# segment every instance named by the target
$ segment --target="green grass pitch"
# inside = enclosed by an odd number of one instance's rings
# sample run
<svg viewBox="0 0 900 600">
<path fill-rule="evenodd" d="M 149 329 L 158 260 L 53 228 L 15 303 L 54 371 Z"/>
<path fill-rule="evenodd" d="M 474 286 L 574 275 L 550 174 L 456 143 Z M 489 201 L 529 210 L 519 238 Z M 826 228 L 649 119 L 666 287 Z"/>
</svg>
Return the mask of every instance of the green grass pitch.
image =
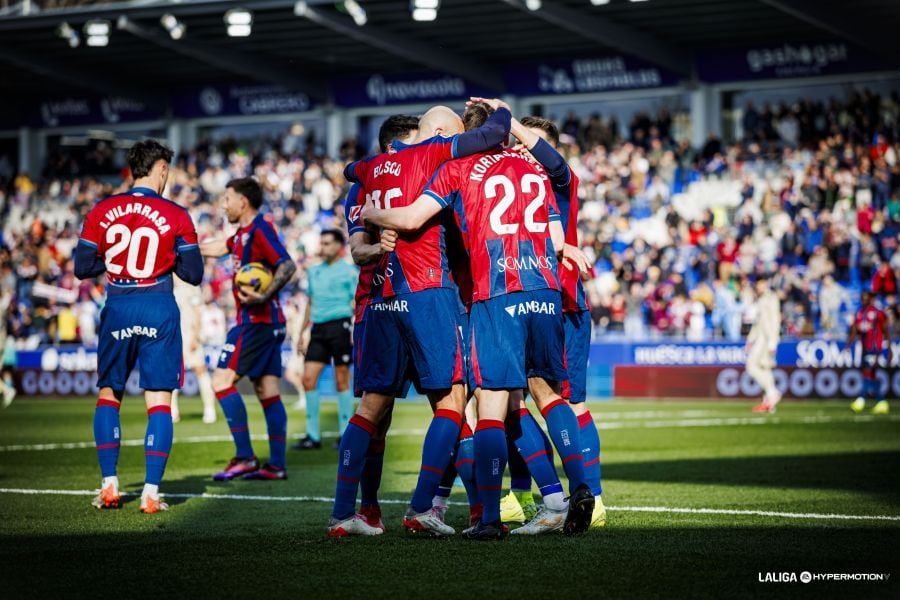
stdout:
<svg viewBox="0 0 900 600">
<path fill-rule="evenodd" d="M 488 543 L 408 538 L 400 529 L 401 515 L 416 478 L 423 431 L 430 417 L 425 402 L 398 403 L 387 450 L 382 488 L 387 535 L 369 539 L 328 539 L 325 535 L 337 463 L 330 437 L 321 451 L 289 452 L 289 481 L 214 483 L 210 477 L 233 453 L 225 423 L 202 425 L 198 399 L 186 398 L 162 489 L 173 508 L 166 514 L 139 515 L 137 497 L 129 496 L 122 510 L 101 512 L 90 508 L 88 492 L 100 483 L 92 442 L 92 399 L 19 400 L 0 414 L 0 554 L 3 597 L 209 597 L 275 598 L 430 597 L 727 598 L 772 595 L 831 597 L 900 597 L 900 416 L 854 416 L 844 403 L 785 402 L 776 415 L 751 415 L 748 403 L 694 402 L 595 402 L 591 409 L 601 429 L 604 499 L 609 509 L 608 527 L 573 539 L 559 535 Z M 892 574 L 888 581 L 760 583 L 760 575 L 802 572 Z M 126 491 L 139 493 L 144 476 L 141 446 L 122 447 L 119 476 Z M 139 443 L 147 420 L 141 401 L 128 397 L 122 410 L 123 438 Z M 261 408 L 248 401 L 255 447 L 261 458 L 268 454 Z M 467 509 L 460 504 L 452 506 L 447 520 L 459 530 L 467 519 Z M 289 431 L 296 437 L 303 428 L 302 413 L 289 409 Z M 323 407 L 323 429 L 337 429 L 333 403 Z M 200 493 L 240 496 L 232 499 L 188 497 Z M 465 502 L 463 488 L 455 488 L 452 501 Z"/>
</svg>

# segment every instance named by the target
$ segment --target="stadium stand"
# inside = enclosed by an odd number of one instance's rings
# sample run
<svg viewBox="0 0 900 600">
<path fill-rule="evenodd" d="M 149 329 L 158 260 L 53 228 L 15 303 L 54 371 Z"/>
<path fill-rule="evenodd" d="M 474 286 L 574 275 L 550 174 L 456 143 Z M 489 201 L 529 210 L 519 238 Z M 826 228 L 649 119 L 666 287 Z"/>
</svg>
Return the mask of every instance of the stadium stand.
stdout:
<svg viewBox="0 0 900 600">
<path fill-rule="evenodd" d="M 582 183 L 580 225 L 584 247 L 596 264 L 597 276 L 588 284 L 596 336 L 740 339 L 754 320 L 750 298 L 752 278 L 761 273 L 772 275 L 784 306 L 784 333 L 790 336 L 844 335 L 862 287 L 879 293 L 900 328 L 896 291 L 900 254 L 895 253 L 900 233 L 900 137 L 898 129 L 899 98 L 866 91 L 825 102 L 800 99 L 790 105 L 745 107 L 741 137 L 731 145 L 713 137 L 697 150 L 671 136 L 673 115 L 637 113 L 626 127 L 597 113 L 582 121 L 571 113 L 559 120 L 565 154 Z M 8 160 L 0 159 L 0 211 L 4 224 L 0 254 L 0 287 L 15 294 L 6 315 L 8 331 L 21 349 L 39 344 L 81 342 L 92 346 L 104 290 L 99 282 L 79 282 L 73 277 L 71 256 L 84 214 L 95 201 L 129 184 L 120 153 L 102 145 L 92 153 L 52 153 L 39 179 L 12 172 Z M 317 251 L 319 230 L 343 224 L 339 204 L 347 186 L 340 173 L 345 161 L 363 154 L 357 140 L 345 140 L 339 158 L 319 155 L 314 138 L 301 139 L 290 126 L 280 136 L 203 142 L 179 156 L 170 182 L 172 199 L 189 207 L 202 240 L 222 226 L 213 204 L 229 179 L 254 174 L 263 184 L 272 217 L 301 266 Z M 208 265 L 204 292 L 231 311 L 227 264 Z M 300 294 L 305 283 L 302 274 L 292 294 Z"/>
</svg>

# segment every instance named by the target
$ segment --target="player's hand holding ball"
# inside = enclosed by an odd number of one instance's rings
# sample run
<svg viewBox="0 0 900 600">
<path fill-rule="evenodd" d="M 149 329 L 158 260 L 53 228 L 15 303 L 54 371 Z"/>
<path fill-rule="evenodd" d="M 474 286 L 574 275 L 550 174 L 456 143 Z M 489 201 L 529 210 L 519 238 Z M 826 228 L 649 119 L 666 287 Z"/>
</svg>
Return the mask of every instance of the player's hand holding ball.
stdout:
<svg viewBox="0 0 900 600">
<path fill-rule="evenodd" d="M 234 280 L 234 284 L 237 288 L 238 298 L 242 304 L 250 306 L 263 304 L 269 300 L 265 292 L 271 284 L 273 277 L 271 272 L 264 264 L 257 262 L 253 262 L 242 266 L 235 275 Z"/>
</svg>

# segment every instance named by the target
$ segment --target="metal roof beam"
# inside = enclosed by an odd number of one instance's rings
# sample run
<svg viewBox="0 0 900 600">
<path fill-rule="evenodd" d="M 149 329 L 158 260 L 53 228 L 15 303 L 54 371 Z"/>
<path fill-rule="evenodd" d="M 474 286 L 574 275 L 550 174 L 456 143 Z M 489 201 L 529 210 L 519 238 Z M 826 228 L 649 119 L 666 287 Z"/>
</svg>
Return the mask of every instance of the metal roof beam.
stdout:
<svg viewBox="0 0 900 600">
<path fill-rule="evenodd" d="M 693 61 L 689 53 L 680 47 L 668 43 L 658 38 L 640 31 L 628 25 L 568 8 L 555 2 L 543 2 L 541 8 L 535 11 L 528 9 L 522 0 L 500 0 L 507 4 L 563 29 L 579 35 L 585 38 L 640 58 L 686 77 L 693 76 Z"/>
<path fill-rule="evenodd" d="M 308 2 L 296 2 L 295 14 L 339 34 L 406 60 L 413 61 L 425 66 L 455 74 L 492 90 L 503 91 L 505 87 L 501 72 L 473 59 L 444 50 L 439 49 L 435 46 L 389 32 L 368 24 L 359 27 L 347 18 L 340 18 L 332 11 L 315 8 Z"/>
<path fill-rule="evenodd" d="M 10 50 L 6 48 L 0 47 L 0 61 L 14 65 L 27 71 L 41 75 L 65 85 L 81 89 L 86 89 L 104 95 L 110 95 L 121 96 L 136 100 L 141 100 L 144 104 L 157 109 L 164 109 L 168 105 L 163 98 L 138 87 L 125 84 L 99 76 L 93 71 L 86 71 L 70 65 L 26 54 L 20 50 Z"/>
<path fill-rule="evenodd" d="M 889 31 L 876 20 L 867 19 L 865 23 L 853 15 L 852 6 L 846 5 L 847 10 L 837 11 L 816 1 L 804 0 L 759 0 L 762 2 L 815 27 L 863 47 L 878 55 L 894 60 L 900 60 L 900 40 L 894 31 Z"/>
<path fill-rule="evenodd" d="M 293 8 L 295 0 L 245 0 L 239 3 L 232 0 L 128 0 L 130 1 L 93 4 L 61 8 L 43 9 L 33 6 L 31 13 L 0 16 L 0 30 L 19 30 L 36 27 L 59 25 L 63 21 L 81 22 L 91 19 L 103 18 L 112 20 L 124 15 L 133 19 L 150 18 L 158 19 L 162 13 L 170 13 L 179 16 L 206 15 L 219 13 L 223 14 L 231 9 L 239 7 L 252 11 L 262 11 L 284 9 L 289 10 Z M 310 4 L 333 4 L 334 0 L 308 0 Z"/>
<path fill-rule="evenodd" d="M 328 89 L 320 82 L 309 79 L 299 75 L 299 69 L 292 69 L 272 62 L 270 58 L 251 55 L 222 47 L 199 43 L 184 39 L 174 40 L 159 28 L 148 28 L 122 15 L 117 22 L 117 27 L 145 40 L 178 53 L 226 71 L 303 92 L 318 100 L 328 100 Z"/>
</svg>

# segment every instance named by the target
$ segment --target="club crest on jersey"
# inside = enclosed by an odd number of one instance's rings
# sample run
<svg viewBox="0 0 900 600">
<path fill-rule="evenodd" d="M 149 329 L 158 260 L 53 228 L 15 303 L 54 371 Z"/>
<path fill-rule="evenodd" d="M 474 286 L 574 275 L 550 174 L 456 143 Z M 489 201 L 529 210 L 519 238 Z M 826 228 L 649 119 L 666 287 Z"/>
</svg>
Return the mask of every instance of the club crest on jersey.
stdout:
<svg viewBox="0 0 900 600">
<path fill-rule="evenodd" d="M 505 311 L 512 317 L 528 314 L 543 314 L 556 315 L 556 305 L 551 302 L 541 302 L 533 300 L 528 302 L 522 302 L 511 306 L 505 307 Z"/>
<path fill-rule="evenodd" d="M 134 326 L 110 332 L 116 340 L 121 340 L 129 338 L 136 335 L 141 335 L 152 338 L 157 338 L 157 328 L 150 328 L 136 325 Z"/>
<path fill-rule="evenodd" d="M 435 276 L 435 270 L 433 267 L 429 267 L 428 270 L 428 276 L 430 280 L 434 280 Z"/>
</svg>

